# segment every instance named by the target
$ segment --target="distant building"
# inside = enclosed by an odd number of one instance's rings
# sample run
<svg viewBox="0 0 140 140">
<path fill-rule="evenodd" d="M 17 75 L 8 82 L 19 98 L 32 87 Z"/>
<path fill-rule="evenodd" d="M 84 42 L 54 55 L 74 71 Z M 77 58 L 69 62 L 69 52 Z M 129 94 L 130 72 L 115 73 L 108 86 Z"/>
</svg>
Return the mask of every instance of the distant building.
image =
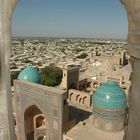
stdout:
<svg viewBox="0 0 140 140">
<path fill-rule="evenodd" d="M 64 66 L 63 69 L 63 76 L 62 81 L 60 86 L 67 90 L 70 89 L 79 89 L 79 68 L 76 66 L 72 64 L 73 65 L 70 64 L 68 64 Z"/>
</svg>

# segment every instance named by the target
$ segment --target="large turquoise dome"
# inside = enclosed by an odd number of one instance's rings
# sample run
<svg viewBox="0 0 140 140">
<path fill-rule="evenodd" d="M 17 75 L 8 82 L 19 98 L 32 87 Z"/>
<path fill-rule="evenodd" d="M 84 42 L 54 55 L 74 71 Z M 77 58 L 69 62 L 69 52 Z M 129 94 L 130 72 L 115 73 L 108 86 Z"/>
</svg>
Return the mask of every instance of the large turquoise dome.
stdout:
<svg viewBox="0 0 140 140">
<path fill-rule="evenodd" d="M 97 108 L 99 108 L 105 110 L 125 110 L 127 106 L 127 101 L 126 96 L 124 91 L 119 85 L 117 82 L 109 81 L 108 82 L 102 85 L 98 88 L 93 96 L 92 102 L 93 100 L 93 106 Z"/>
<path fill-rule="evenodd" d="M 25 69 L 21 71 L 18 77 L 19 80 L 25 80 L 33 83 L 37 83 L 40 84 L 41 82 L 41 78 L 40 74 L 37 69 L 36 69 L 32 67 L 26 67 Z"/>
</svg>

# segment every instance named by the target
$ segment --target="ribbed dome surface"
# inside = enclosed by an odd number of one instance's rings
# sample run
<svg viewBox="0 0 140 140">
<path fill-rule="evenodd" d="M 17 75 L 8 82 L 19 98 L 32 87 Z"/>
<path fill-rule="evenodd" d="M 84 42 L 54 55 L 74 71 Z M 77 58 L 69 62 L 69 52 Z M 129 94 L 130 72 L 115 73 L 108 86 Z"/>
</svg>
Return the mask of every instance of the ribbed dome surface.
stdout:
<svg viewBox="0 0 140 140">
<path fill-rule="evenodd" d="M 96 107 L 101 109 L 110 110 L 124 110 L 127 106 L 127 101 L 126 96 L 124 90 L 120 87 L 118 83 L 111 81 L 109 81 L 98 88 L 93 96 L 93 107 Z"/>
<path fill-rule="evenodd" d="M 18 77 L 19 80 L 24 80 L 34 83 L 36 83 L 40 84 L 41 82 L 41 78 L 40 73 L 37 71 L 38 70 L 32 67 L 26 67 L 25 69 L 21 71 Z"/>
</svg>

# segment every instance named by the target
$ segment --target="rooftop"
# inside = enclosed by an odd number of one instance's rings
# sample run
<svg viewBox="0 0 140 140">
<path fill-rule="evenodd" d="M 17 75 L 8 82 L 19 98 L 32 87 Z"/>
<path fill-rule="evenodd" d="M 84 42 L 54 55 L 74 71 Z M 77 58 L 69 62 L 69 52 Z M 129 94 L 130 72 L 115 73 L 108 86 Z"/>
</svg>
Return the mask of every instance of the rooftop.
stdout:
<svg viewBox="0 0 140 140">
<path fill-rule="evenodd" d="M 103 131 L 98 129 L 93 126 L 93 121 L 92 123 L 93 119 L 91 115 L 88 119 L 83 122 L 78 123 L 75 127 L 66 133 L 66 136 L 75 140 L 104 140 L 102 139 L 107 140 L 123 140 L 124 131 L 119 132 L 115 132 L 111 133 L 106 131 Z"/>
</svg>

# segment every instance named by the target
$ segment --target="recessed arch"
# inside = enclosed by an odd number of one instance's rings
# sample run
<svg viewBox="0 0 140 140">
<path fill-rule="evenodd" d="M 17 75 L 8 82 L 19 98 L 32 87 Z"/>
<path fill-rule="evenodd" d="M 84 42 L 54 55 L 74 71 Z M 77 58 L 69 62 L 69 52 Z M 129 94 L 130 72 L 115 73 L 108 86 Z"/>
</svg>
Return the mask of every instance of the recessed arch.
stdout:
<svg viewBox="0 0 140 140">
<path fill-rule="evenodd" d="M 37 114 L 39 115 L 34 116 L 34 127 L 35 129 L 41 127 L 43 124 L 45 126 L 46 125 L 45 116 L 42 114 Z"/>
<path fill-rule="evenodd" d="M 69 98 L 71 102 L 72 99 L 73 94 L 74 95 L 73 91 L 71 94 L 70 92 Z"/>
<path fill-rule="evenodd" d="M 80 96 L 80 95 L 79 93 L 76 97 L 76 102 L 80 101 L 78 100 Z"/>
<path fill-rule="evenodd" d="M 82 103 L 84 106 L 87 102 L 87 97 L 86 95 L 83 99 Z"/>
<path fill-rule="evenodd" d="M 36 106 L 42 113 L 43 115 L 44 113 L 41 105 L 35 101 L 33 101 L 27 104 L 25 104 L 23 108 L 24 112 L 32 106 Z"/>
<path fill-rule="evenodd" d="M 79 97 L 79 104 L 81 104 L 82 100 L 82 96 L 80 99 Z"/>
</svg>

